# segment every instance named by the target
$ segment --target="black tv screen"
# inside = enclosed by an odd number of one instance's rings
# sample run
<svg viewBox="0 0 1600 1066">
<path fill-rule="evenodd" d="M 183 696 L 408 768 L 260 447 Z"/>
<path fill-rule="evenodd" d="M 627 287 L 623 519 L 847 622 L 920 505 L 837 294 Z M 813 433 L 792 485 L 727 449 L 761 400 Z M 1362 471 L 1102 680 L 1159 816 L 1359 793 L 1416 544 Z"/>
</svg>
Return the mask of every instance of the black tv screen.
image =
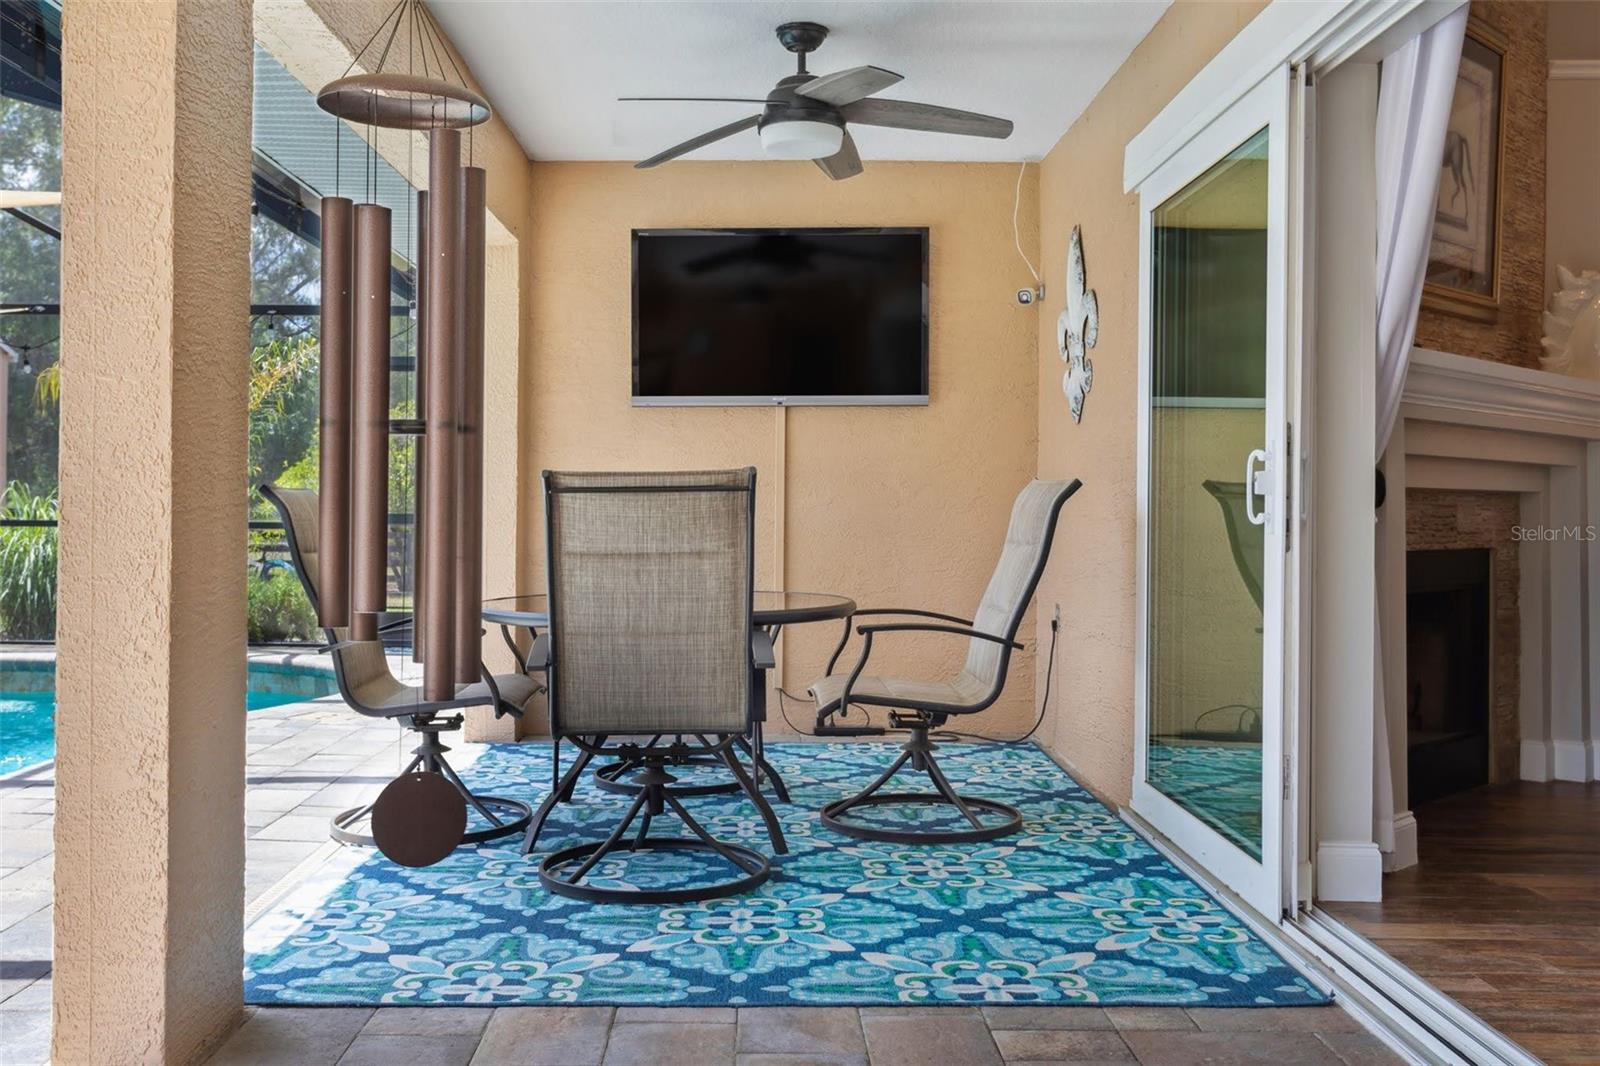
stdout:
<svg viewBox="0 0 1600 1066">
<path fill-rule="evenodd" d="M 923 228 L 869 229 L 637 230 L 633 232 L 633 397 L 635 404 L 915 404 L 928 402 L 927 230 Z"/>
</svg>

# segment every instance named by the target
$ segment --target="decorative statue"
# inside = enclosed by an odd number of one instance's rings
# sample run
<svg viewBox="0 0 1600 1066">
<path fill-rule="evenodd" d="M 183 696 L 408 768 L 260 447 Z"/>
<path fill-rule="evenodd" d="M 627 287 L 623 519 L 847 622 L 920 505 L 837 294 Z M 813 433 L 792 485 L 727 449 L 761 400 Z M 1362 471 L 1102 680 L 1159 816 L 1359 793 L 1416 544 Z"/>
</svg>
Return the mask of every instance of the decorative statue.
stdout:
<svg viewBox="0 0 1600 1066">
<path fill-rule="evenodd" d="M 1085 399 L 1093 384 L 1093 367 L 1086 350 L 1096 345 L 1098 330 L 1098 308 L 1095 290 L 1086 290 L 1084 258 L 1082 248 L 1080 227 L 1074 225 L 1070 237 L 1067 268 L 1067 303 L 1057 322 L 1058 352 L 1068 368 L 1063 377 L 1063 387 L 1074 421 L 1080 423 Z"/>
<path fill-rule="evenodd" d="M 1550 310 L 1543 314 L 1544 334 L 1542 344 L 1547 354 L 1540 358 L 1543 369 L 1576 377 L 1600 380 L 1600 271 L 1587 270 L 1577 274 L 1558 265 L 1557 269 L 1559 288 L 1551 297 Z"/>
</svg>

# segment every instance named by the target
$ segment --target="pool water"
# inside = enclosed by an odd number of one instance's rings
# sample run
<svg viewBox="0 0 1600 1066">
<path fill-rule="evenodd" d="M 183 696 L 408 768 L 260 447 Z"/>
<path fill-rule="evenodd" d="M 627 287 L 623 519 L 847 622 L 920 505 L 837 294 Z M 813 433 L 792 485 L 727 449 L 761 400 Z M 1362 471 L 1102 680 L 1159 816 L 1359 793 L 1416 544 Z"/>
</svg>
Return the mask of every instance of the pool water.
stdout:
<svg viewBox="0 0 1600 1066">
<path fill-rule="evenodd" d="M 0 691 L 0 775 L 53 759 L 55 752 L 54 691 Z M 332 675 L 322 672 L 279 667 L 259 668 L 252 666 L 247 674 L 246 711 L 252 711 L 285 704 L 307 701 L 337 691 Z"/>
<path fill-rule="evenodd" d="M 50 692 L 0 693 L 0 773 L 6 773 L 53 758 L 54 750 L 54 694 Z"/>
</svg>

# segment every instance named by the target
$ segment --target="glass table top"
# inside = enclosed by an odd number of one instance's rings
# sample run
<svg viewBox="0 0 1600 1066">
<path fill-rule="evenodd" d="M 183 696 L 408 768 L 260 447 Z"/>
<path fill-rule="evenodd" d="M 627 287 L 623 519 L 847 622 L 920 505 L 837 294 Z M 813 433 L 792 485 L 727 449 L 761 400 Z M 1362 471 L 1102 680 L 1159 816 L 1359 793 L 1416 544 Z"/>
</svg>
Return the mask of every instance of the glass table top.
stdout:
<svg viewBox="0 0 1600 1066">
<path fill-rule="evenodd" d="M 783 590 L 757 590 L 753 597 L 754 625 L 769 626 L 845 618 L 856 610 L 856 603 L 850 598 L 832 594 Z M 482 617 L 490 623 L 520 626 L 543 626 L 548 624 L 548 601 L 545 593 L 493 598 L 483 602 Z"/>
</svg>

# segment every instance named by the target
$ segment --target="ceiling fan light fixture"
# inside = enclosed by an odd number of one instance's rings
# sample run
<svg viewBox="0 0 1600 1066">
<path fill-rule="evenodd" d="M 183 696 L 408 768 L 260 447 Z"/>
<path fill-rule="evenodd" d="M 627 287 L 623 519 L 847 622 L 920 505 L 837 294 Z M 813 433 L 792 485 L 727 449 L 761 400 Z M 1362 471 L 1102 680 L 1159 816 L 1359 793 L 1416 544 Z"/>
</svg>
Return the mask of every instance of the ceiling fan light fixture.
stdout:
<svg viewBox="0 0 1600 1066">
<path fill-rule="evenodd" d="M 759 134 L 764 153 L 771 158 L 797 160 L 812 160 L 830 157 L 840 150 L 844 134 L 842 126 L 820 121 L 800 119 L 768 123 L 760 127 Z"/>
</svg>

